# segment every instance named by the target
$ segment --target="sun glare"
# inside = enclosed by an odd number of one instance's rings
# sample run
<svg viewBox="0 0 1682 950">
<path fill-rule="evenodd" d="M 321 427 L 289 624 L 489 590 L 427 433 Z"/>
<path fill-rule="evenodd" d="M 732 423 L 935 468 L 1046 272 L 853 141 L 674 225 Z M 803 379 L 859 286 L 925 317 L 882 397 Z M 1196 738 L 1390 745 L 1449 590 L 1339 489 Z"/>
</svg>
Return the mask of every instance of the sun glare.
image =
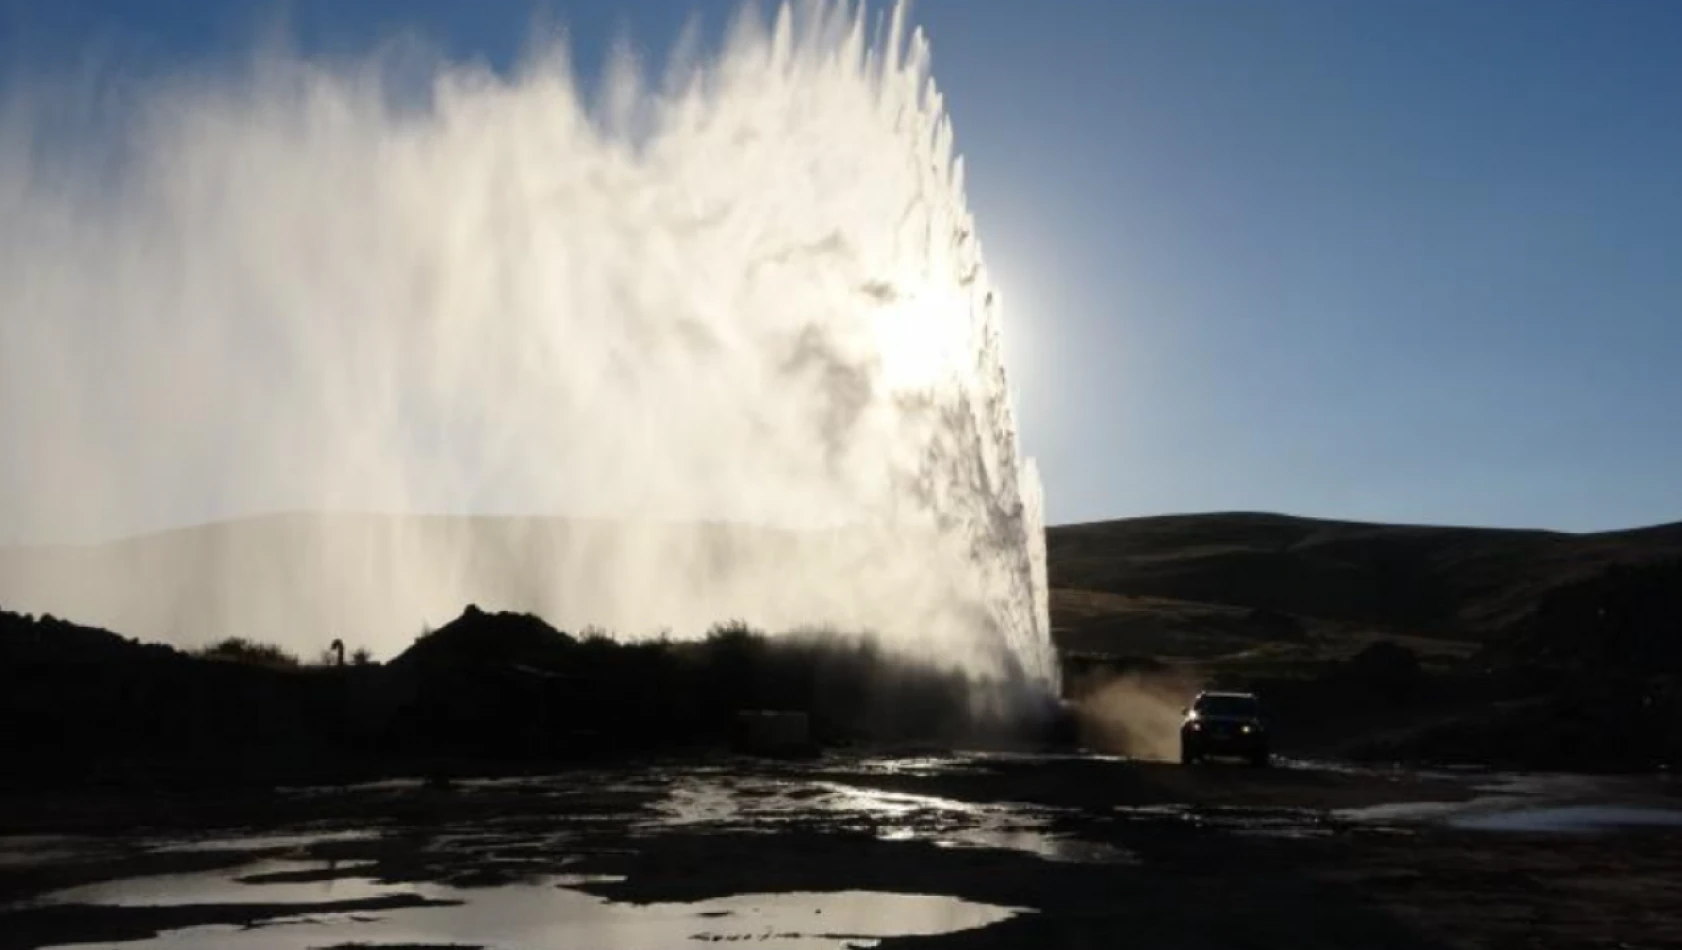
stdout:
<svg viewBox="0 0 1682 950">
<path fill-rule="evenodd" d="M 958 372 L 964 355 L 970 351 L 971 317 L 969 300 L 960 293 L 930 289 L 905 296 L 879 307 L 873 315 L 881 378 L 893 390 L 917 390 L 938 386 Z"/>
</svg>

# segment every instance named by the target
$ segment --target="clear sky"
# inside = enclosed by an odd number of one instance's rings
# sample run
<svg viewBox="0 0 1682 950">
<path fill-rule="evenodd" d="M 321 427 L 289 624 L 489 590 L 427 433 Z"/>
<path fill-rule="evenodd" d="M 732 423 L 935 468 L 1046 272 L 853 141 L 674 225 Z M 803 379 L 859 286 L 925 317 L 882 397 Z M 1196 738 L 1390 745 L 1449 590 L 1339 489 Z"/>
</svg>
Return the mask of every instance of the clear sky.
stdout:
<svg viewBox="0 0 1682 950">
<path fill-rule="evenodd" d="M 919 0 L 912 12 L 933 40 L 935 78 L 947 96 L 987 258 L 1006 294 L 1009 339 L 1027 450 L 1042 466 L 1052 522 L 1202 510 L 1246 509 L 1362 519 L 1596 529 L 1682 519 L 1682 10 L 1675 0 L 1063 0 Z M 161 65 L 241 54 L 260 25 L 286 22 L 306 52 L 354 52 L 401 27 L 415 28 L 456 56 L 506 64 L 518 54 L 534 6 L 514 0 L 294 0 L 288 2 L 0 0 L 0 63 L 48 62 L 90 53 Z M 542 6 L 569 26 L 582 71 L 592 73 L 613 38 L 625 34 L 655 62 L 694 9 L 720 28 L 734 4 L 560 0 Z"/>
</svg>

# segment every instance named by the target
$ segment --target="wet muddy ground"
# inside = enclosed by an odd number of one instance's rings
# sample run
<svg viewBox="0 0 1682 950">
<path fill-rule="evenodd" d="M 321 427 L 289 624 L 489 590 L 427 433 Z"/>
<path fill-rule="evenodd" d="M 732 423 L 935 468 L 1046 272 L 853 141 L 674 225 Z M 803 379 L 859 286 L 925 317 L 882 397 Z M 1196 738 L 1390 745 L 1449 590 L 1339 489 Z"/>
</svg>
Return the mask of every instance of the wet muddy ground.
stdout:
<svg viewBox="0 0 1682 950">
<path fill-rule="evenodd" d="M 446 784 L 410 781 L 229 796 L 91 795 L 0 801 L 0 947 L 268 948 L 389 946 L 660 948 L 745 943 L 758 947 L 1682 947 L 1682 788 L 1670 780 L 1369 770 L 1290 760 L 1269 771 L 1216 765 L 1193 768 L 1086 756 L 840 756 L 809 763 L 681 762 Z"/>
</svg>

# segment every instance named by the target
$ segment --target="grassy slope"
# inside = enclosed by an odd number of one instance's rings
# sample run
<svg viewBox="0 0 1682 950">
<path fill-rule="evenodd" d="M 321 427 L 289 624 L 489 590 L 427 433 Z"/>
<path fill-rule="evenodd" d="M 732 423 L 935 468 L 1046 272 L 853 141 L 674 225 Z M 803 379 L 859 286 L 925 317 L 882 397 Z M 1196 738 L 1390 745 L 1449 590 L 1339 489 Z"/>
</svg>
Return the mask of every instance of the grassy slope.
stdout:
<svg viewBox="0 0 1682 950">
<path fill-rule="evenodd" d="M 1268 514 L 1224 513 L 1157 517 L 1054 527 L 1048 533 L 1053 625 L 1065 649 L 1100 653 L 1208 657 L 1288 648 L 1291 640 L 1356 649 L 1375 638 L 1398 639 L 1446 652 L 1466 652 L 1526 614 L 1539 596 L 1559 585 L 1586 578 L 1615 563 L 1641 563 L 1682 554 L 1682 523 L 1622 532 L 1579 534 L 1472 528 L 1402 526 L 1326 521 Z M 1255 608 L 1292 615 L 1300 629 L 1295 632 L 1262 622 Z"/>
</svg>

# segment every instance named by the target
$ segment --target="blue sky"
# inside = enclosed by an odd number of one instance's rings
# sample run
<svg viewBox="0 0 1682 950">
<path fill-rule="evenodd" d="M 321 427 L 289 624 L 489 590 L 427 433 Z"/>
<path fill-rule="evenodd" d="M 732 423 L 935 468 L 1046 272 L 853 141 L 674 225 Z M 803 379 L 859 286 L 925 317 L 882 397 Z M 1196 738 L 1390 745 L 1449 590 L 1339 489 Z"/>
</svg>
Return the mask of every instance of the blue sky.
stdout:
<svg viewBox="0 0 1682 950">
<path fill-rule="evenodd" d="M 1361 519 L 1594 529 L 1682 519 L 1682 66 L 1682 4 L 1663 0 L 1127 0 L 1025 4 L 1004 0 L 920 0 L 912 9 L 933 40 L 936 79 L 946 94 L 988 258 L 1007 296 L 1010 343 L 1027 449 L 1041 462 L 1052 522 L 1199 510 L 1248 509 Z M 518 53 L 534 6 L 518 0 L 303 0 L 242 3 L 0 0 L 0 60 L 53 62 L 94 50 L 158 67 L 240 54 L 263 23 L 286 22 L 307 52 L 355 52 L 400 27 L 416 28 L 453 55 L 506 63 Z M 732 3 L 558 1 L 542 5 L 570 26 L 575 54 L 588 74 L 613 38 L 626 33 L 655 60 L 694 8 L 718 28 Z"/>
</svg>

